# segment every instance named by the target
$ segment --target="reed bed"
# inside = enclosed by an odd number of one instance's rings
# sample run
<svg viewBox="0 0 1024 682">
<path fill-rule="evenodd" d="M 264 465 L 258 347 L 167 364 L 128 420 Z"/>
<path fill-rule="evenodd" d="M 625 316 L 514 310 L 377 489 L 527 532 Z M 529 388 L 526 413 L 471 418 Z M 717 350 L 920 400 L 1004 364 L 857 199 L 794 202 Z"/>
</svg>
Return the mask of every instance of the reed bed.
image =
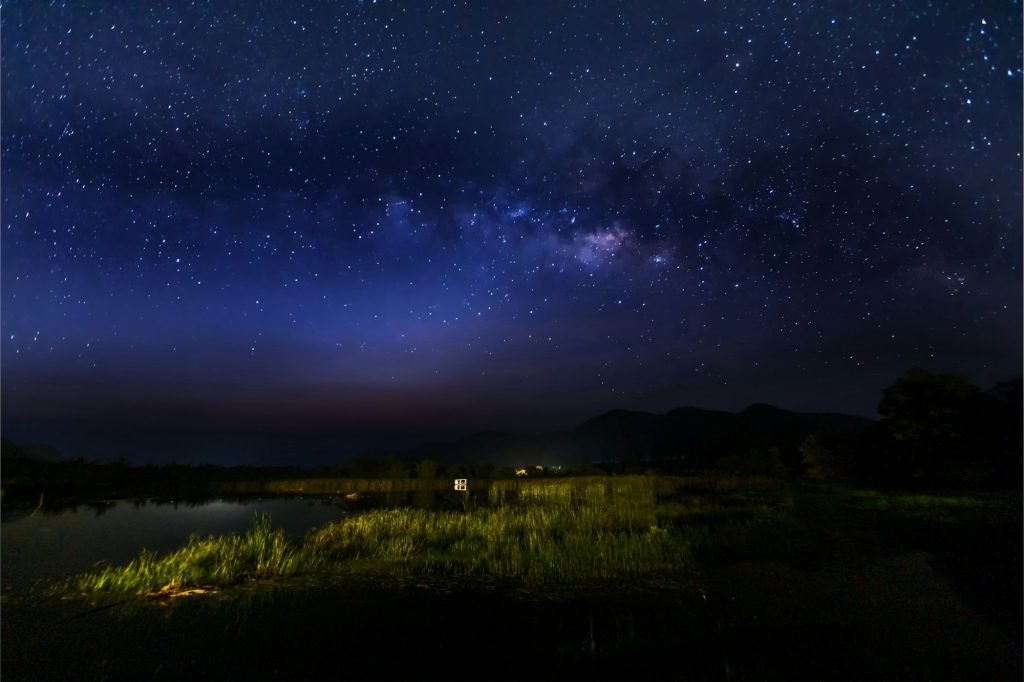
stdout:
<svg viewBox="0 0 1024 682">
<path fill-rule="evenodd" d="M 219 483 L 214 486 L 216 492 L 223 495 L 260 494 L 290 495 L 297 494 L 324 495 L 358 493 L 438 491 L 450 488 L 451 482 L 446 479 L 433 479 L 391 478 L 379 479 L 357 478 L 307 478 L 305 479 L 285 479 L 262 481 L 240 481 Z"/>
<path fill-rule="evenodd" d="M 282 530 L 273 530 L 269 516 L 257 516 L 252 527 L 246 534 L 201 538 L 194 535 L 184 547 L 163 556 L 146 550 L 125 566 L 109 566 L 73 578 L 63 586 L 65 591 L 88 592 L 114 591 L 141 594 L 160 592 L 165 593 L 202 586 L 222 586 L 246 580 L 277 578 L 315 569 L 316 558 L 289 544 Z"/>
<path fill-rule="evenodd" d="M 445 575 L 480 575 L 539 583 L 576 582 L 691 571 L 698 553 L 713 554 L 730 545 L 781 541 L 793 534 L 795 522 L 786 510 L 770 509 L 761 502 L 728 505 L 686 492 L 685 480 L 647 477 L 595 478 L 503 482 L 487 491 L 491 506 L 461 511 L 402 509 L 368 511 L 310 531 L 300 543 L 291 543 L 262 516 L 246 534 L 192 539 L 183 548 L 162 556 L 147 551 L 125 566 L 107 567 L 67 580 L 59 590 L 78 593 L 111 592 L 148 594 L 298 575 L 330 576 L 361 569 L 415 572 Z"/>
<path fill-rule="evenodd" d="M 660 524 L 654 511 L 565 504 L 556 506 L 536 505 L 478 510 L 467 514 L 407 509 L 372 512 L 316 530 L 307 537 L 304 547 L 330 564 L 358 560 L 433 572 L 522 578 L 542 582 L 634 576 L 687 563 L 687 546 Z"/>
</svg>

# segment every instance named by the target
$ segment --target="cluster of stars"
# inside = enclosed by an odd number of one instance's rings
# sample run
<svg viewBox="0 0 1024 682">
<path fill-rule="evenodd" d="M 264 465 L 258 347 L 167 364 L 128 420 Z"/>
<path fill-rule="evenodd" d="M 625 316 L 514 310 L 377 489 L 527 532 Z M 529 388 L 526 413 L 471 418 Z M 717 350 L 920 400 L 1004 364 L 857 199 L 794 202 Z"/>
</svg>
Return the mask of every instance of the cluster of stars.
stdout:
<svg viewBox="0 0 1024 682">
<path fill-rule="evenodd" d="M 3 344 L 6 406 L 42 375 L 165 385 L 227 401 L 239 386 L 332 386 L 334 390 L 387 389 L 424 401 L 436 391 L 463 392 L 469 405 L 484 397 L 566 395 L 580 414 L 617 405 L 665 409 L 684 402 L 774 400 L 797 407 L 819 404 L 815 389 L 838 408 L 869 412 L 880 388 L 913 363 L 997 378 L 1019 368 L 1021 278 L 1021 38 L 1018 5 L 866 1 L 838 15 L 832 6 L 753 2 L 632 4 L 532 3 L 494 15 L 492 7 L 469 2 L 144 5 L 18 4 L 5 8 L 2 226 Z M 832 384 L 850 379 L 860 392 L 838 395 Z"/>
</svg>

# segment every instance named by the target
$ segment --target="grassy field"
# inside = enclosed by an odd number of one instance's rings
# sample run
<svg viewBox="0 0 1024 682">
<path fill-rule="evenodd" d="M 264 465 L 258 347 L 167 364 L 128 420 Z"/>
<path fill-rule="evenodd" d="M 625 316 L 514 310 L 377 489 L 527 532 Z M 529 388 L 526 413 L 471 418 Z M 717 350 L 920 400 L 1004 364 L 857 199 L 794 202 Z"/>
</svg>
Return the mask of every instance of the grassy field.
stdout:
<svg viewBox="0 0 1024 682">
<path fill-rule="evenodd" d="M 161 556 L 146 551 L 126 565 L 105 567 L 50 588 L 57 593 L 87 595 L 108 593 L 163 594 L 296 576 L 328 576 L 362 570 L 453 576 L 471 575 L 539 583 L 580 583 L 591 580 L 693 575 L 702 564 L 736 560 L 812 556 L 824 552 L 820 530 L 825 525 L 838 532 L 853 518 L 862 526 L 867 518 L 883 513 L 893 526 L 912 521 L 959 523 L 1005 517 L 1010 521 L 1016 509 L 1006 497 L 885 493 L 874 491 L 782 488 L 767 481 L 748 482 L 740 491 L 735 481 L 711 494 L 694 494 L 694 479 L 659 477 L 617 477 L 500 482 L 487 490 L 487 504 L 457 512 L 408 508 L 368 511 L 312 531 L 300 542 L 292 543 L 263 516 L 245 534 L 191 539 L 185 547 Z"/>
<path fill-rule="evenodd" d="M 146 552 L 124 566 L 109 566 L 50 585 L 48 593 L 4 601 L 4 679 L 307 679 L 312 678 L 565 679 L 994 679 L 1021 677 L 1021 499 L 1019 494 L 922 494 L 795 486 L 764 479 L 640 477 L 601 477 L 498 482 L 454 510 L 406 508 L 364 511 L 291 541 L 266 518 L 258 518 L 246 534 L 194 539 L 178 550 L 159 555 Z"/>
</svg>

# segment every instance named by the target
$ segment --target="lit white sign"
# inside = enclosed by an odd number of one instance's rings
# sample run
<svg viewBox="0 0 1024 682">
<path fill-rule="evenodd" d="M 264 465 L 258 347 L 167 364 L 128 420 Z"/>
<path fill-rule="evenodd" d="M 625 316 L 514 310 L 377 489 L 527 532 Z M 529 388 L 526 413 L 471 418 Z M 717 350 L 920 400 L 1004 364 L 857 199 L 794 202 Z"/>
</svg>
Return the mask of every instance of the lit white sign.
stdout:
<svg viewBox="0 0 1024 682">
<path fill-rule="evenodd" d="M 454 479 L 454 491 L 467 491 L 467 479 Z"/>
</svg>

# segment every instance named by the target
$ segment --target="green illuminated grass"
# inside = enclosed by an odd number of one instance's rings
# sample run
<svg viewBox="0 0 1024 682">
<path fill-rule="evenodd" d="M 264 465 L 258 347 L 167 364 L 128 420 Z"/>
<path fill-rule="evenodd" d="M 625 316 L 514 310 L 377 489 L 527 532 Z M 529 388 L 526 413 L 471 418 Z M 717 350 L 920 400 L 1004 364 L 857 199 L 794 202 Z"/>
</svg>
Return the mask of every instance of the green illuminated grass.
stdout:
<svg viewBox="0 0 1024 682">
<path fill-rule="evenodd" d="M 146 551 L 125 566 L 107 567 L 75 577 L 56 588 L 59 593 L 167 594 L 199 587 L 219 587 L 240 582 L 300 576 L 328 577 L 363 570 L 440 575 L 475 575 L 544 584 L 664 575 L 689 576 L 700 563 L 760 558 L 788 558 L 808 551 L 814 540 L 805 522 L 833 518 L 844 509 L 860 514 L 877 512 L 949 520 L 952 513 L 987 509 L 998 502 L 969 497 L 912 496 L 864 491 L 772 489 L 765 487 L 721 494 L 696 494 L 686 478 L 620 477 L 495 482 L 487 494 L 491 506 L 467 511 L 440 511 L 420 509 L 373 510 L 312 530 L 301 542 L 292 543 L 263 516 L 245 534 L 191 539 L 185 547 L 162 556 Z"/>
<path fill-rule="evenodd" d="M 269 518 L 260 518 L 246 534 L 192 539 L 185 547 L 161 557 L 147 550 L 125 566 L 107 567 L 71 579 L 59 589 L 78 593 L 113 592 L 148 594 L 186 589 L 196 586 L 221 586 L 254 579 L 269 579 L 298 575 L 326 575 L 355 568 L 420 571 L 443 574 L 476 574 L 544 582 L 635 576 L 687 566 L 691 558 L 686 534 L 674 531 L 671 517 L 677 506 L 658 503 L 653 484 L 641 480 L 601 483 L 576 480 L 519 486 L 517 504 L 462 512 L 407 509 L 370 511 L 311 531 L 301 543 L 289 543 L 281 531 L 272 529 Z"/>
<path fill-rule="evenodd" d="M 172 591 L 200 586 L 221 586 L 246 580 L 275 578 L 309 571 L 317 566 L 316 558 L 289 544 L 281 530 L 274 530 L 268 517 L 258 515 L 249 531 L 242 535 L 201 538 L 193 536 L 185 547 L 163 556 L 145 550 L 125 566 L 107 567 L 72 578 L 64 588 L 79 592 L 113 591 L 144 594 L 159 591 Z"/>
<path fill-rule="evenodd" d="M 690 557 L 684 537 L 669 531 L 669 525 L 659 524 L 655 514 L 601 509 L 595 506 L 534 506 L 480 510 L 465 514 L 416 510 L 374 511 L 348 521 L 332 524 L 309 534 L 304 547 L 329 563 L 357 560 L 442 573 L 468 573 L 507 577 L 519 577 L 541 582 L 631 576 L 686 565 Z"/>
</svg>

